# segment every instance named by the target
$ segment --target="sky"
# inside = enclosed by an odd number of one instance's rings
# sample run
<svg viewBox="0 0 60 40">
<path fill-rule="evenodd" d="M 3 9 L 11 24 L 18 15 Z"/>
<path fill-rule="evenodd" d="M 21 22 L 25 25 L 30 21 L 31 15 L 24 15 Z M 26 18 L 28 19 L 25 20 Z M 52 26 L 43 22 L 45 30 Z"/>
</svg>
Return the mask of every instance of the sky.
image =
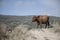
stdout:
<svg viewBox="0 0 60 40">
<path fill-rule="evenodd" d="M 0 0 L 0 15 L 14 15 L 21 16 L 34 15 L 44 15 L 55 16 L 59 16 L 60 18 L 60 4 L 59 6 L 60 2 L 59 4 L 60 0 Z"/>
</svg>

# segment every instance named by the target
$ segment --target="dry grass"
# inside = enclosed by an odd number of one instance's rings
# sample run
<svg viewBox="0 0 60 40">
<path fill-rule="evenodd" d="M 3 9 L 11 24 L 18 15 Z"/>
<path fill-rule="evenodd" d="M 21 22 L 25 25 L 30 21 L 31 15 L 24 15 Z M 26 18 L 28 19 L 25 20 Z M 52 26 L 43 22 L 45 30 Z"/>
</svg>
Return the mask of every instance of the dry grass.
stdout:
<svg viewBox="0 0 60 40">
<path fill-rule="evenodd" d="M 33 28 L 29 30 L 29 27 L 31 26 L 24 24 L 26 25 L 22 24 L 21 24 L 14 28 L 14 30 L 10 33 L 8 33 L 9 37 L 9 38 L 5 40 L 59 40 L 60 40 L 60 24 L 59 26 L 58 22 L 54 22 L 53 24 L 50 24 L 54 27 L 52 28 L 45 28 L 47 29 L 43 28 L 42 29 L 38 28 Z M 3 32 L 6 32 L 2 29 L 5 29 L 6 25 L 7 24 L 0 24 L 0 40 L 4 40 L 4 38 L 6 38 L 7 37 L 5 33 Z"/>
<path fill-rule="evenodd" d="M 0 23 L 0 40 L 5 40 L 6 37 L 7 39 L 6 30 L 6 24 L 2 23 Z"/>
<path fill-rule="evenodd" d="M 54 28 L 58 26 L 59 27 L 57 23 L 52 25 L 55 27 L 48 29 L 50 28 L 45 29 L 41 28 L 43 29 L 39 29 L 35 28 L 36 29 L 33 28 L 30 30 L 27 29 L 29 28 L 25 27 L 30 25 L 20 25 L 15 28 L 11 34 L 10 32 L 10 36 L 9 40 L 60 40 L 60 35 L 59 37 L 57 31 L 55 34 L 55 31 L 59 28 L 55 29 L 57 28 Z"/>
<path fill-rule="evenodd" d="M 54 32 L 60 34 L 60 26 L 58 22 L 52 24 L 53 26 L 53 28 Z"/>
</svg>

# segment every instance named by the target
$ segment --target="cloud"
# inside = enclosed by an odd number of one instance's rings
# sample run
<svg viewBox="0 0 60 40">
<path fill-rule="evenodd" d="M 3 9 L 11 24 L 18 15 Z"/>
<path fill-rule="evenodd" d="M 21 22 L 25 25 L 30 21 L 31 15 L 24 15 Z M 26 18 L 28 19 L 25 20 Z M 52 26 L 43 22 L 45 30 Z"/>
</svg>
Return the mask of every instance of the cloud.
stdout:
<svg viewBox="0 0 60 40">
<path fill-rule="evenodd" d="M 56 8 L 57 3 L 55 2 L 58 0 L 54 1 L 56 0 L 28 0 L 22 1 L 24 0 L 18 0 L 17 2 L 17 0 L 14 2 L 14 6 L 15 8 L 24 7 L 31 8 L 38 7 L 36 8 L 40 7 L 45 6 L 45 7 Z"/>
<path fill-rule="evenodd" d="M 51 15 L 47 12 L 44 12 L 41 14 L 46 15 Z"/>
<path fill-rule="evenodd" d="M 14 4 L 15 7 L 19 7 L 23 5 L 23 1 L 15 1 Z"/>
<path fill-rule="evenodd" d="M 37 4 L 34 2 L 26 2 L 25 1 L 24 6 L 31 7 L 35 6 Z"/>
<path fill-rule="evenodd" d="M 60 12 L 58 7 L 57 6 L 57 0 L 16 0 L 12 1 L 13 0 L 10 1 L 6 2 L 8 1 L 3 1 L 2 5 L 3 7 L 7 7 L 7 5 L 9 8 L 9 10 L 7 11 L 10 11 L 6 14 L 10 13 L 16 15 L 14 14 L 19 15 L 34 15 L 32 14 L 41 15 L 43 14 L 44 16 L 45 14 L 48 15 L 59 15 L 59 11 Z M 5 9 L 3 10 L 6 11 Z M 6 8 L 7 10 L 8 8 Z"/>
<path fill-rule="evenodd" d="M 56 6 L 58 1 L 56 0 L 37 0 L 40 4 L 45 6 L 52 7 Z"/>
<path fill-rule="evenodd" d="M 20 1 L 15 1 L 14 4 L 14 13 L 15 11 L 19 11 L 22 12 L 20 11 L 26 12 L 27 10 L 27 12 L 32 10 L 33 11 L 36 6 L 36 5 L 35 1 L 22 1 L 18 0 Z"/>
<path fill-rule="evenodd" d="M 2 0 L 1 2 L 0 0 L 0 5 L 3 9 L 4 8 L 8 7 L 9 2 L 8 4 L 7 0 Z"/>
<path fill-rule="evenodd" d="M 52 15 L 50 16 L 59 16 L 60 14 L 60 9 L 56 8 L 56 9 L 48 11 L 49 13 L 50 14 Z"/>
<path fill-rule="evenodd" d="M 32 7 L 36 5 L 37 4 L 33 1 L 15 1 L 14 6 L 17 7 L 22 7 L 20 6 L 25 7 Z"/>
</svg>

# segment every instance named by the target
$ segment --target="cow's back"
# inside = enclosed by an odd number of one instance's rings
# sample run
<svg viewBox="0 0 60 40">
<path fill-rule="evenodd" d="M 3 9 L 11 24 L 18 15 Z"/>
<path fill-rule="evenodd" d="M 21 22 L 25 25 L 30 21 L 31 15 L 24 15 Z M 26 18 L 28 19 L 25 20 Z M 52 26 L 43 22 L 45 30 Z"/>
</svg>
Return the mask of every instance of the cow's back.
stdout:
<svg viewBox="0 0 60 40">
<path fill-rule="evenodd" d="M 43 22 L 47 22 L 49 18 L 48 16 L 37 16 L 37 20 L 41 23 Z"/>
</svg>

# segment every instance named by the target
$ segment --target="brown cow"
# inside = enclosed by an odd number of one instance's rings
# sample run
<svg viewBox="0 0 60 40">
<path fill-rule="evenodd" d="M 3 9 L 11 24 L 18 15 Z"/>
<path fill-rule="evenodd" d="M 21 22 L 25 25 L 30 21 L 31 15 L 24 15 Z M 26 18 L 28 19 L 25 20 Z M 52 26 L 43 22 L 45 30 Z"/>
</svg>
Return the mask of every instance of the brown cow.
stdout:
<svg viewBox="0 0 60 40">
<path fill-rule="evenodd" d="M 45 28 L 50 25 L 49 22 L 49 16 L 43 15 L 45 16 L 33 16 L 32 21 L 33 22 L 37 22 L 37 27 L 42 24 L 46 24 Z"/>
</svg>

